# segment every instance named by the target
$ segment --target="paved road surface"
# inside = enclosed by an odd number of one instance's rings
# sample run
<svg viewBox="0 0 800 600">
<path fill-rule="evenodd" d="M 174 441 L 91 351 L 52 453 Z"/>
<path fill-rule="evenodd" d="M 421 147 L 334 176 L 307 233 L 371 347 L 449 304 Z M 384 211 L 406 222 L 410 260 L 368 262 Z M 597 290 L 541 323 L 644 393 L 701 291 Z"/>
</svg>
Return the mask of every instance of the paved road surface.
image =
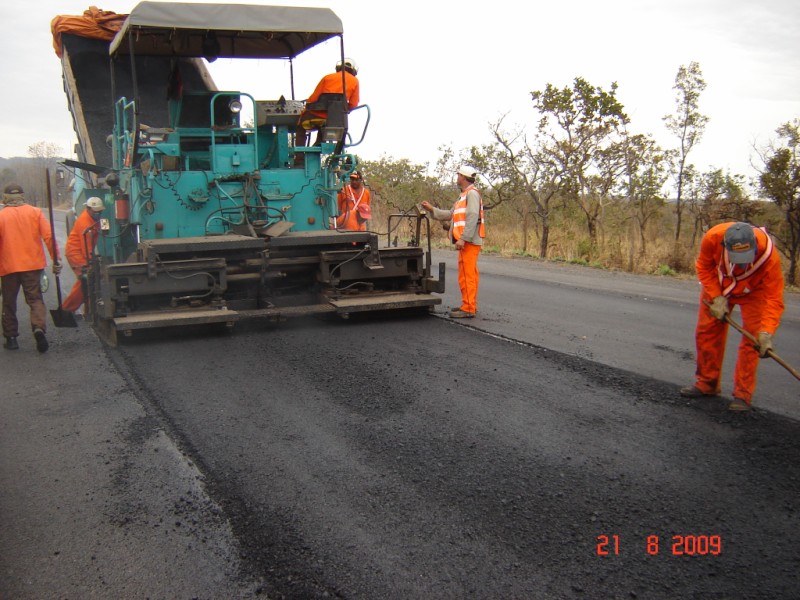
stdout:
<svg viewBox="0 0 800 600">
<path fill-rule="evenodd" d="M 513 339 L 588 359 L 674 384 L 678 388 L 694 382 L 694 332 L 700 287 L 696 280 L 641 276 L 568 265 L 557 265 L 524 259 L 505 259 L 482 255 L 479 263 L 481 282 L 479 298 L 479 318 L 469 322 L 470 326 Z M 773 360 L 762 360 L 754 405 L 800 420 L 800 382 Z M 800 295 L 787 293 L 785 297 L 786 309 L 775 341 L 777 353 L 796 369 L 800 369 Z M 732 395 L 732 374 L 740 335 L 732 329 L 728 339 L 723 375 L 723 394 Z M 443 251 L 436 254 L 435 261 L 445 261 L 448 266 L 449 285 L 444 306 L 455 306 L 460 300 L 455 274 L 455 253 Z M 742 322 L 737 308 L 733 318 Z"/>
<path fill-rule="evenodd" d="M 584 269 L 558 270 L 538 263 L 482 258 L 481 317 L 464 326 L 437 318 L 316 320 L 238 330 L 232 335 L 188 331 L 172 337 L 146 335 L 116 350 L 104 350 L 87 329 L 51 331 L 52 351 L 39 356 L 28 339 L 19 353 L 3 353 L 0 435 L 0 597 L 27 598 L 253 598 L 464 598 L 785 598 L 795 593 L 800 555 L 798 501 L 800 494 L 800 421 L 766 409 L 747 416 L 727 414 L 722 401 L 686 402 L 674 394 L 687 366 L 691 375 L 692 286 L 684 282 L 603 274 L 602 282 L 583 282 Z M 621 321 L 609 306 L 628 312 Z M 641 335 L 641 325 L 659 341 Z M 575 314 L 592 317 L 581 325 Z"/>
</svg>

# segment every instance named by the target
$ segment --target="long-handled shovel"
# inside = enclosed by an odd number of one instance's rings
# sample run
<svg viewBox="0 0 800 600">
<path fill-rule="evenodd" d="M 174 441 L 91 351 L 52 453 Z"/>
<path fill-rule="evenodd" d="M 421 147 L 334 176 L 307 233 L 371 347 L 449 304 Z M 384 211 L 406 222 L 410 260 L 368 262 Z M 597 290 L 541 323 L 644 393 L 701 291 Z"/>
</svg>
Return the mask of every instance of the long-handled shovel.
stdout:
<svg viewBox="0 0 800 600">
<path fill-rule="evenodd" d="M 746 330 L 731 318 L 729 314 L 725 314 L 725 321 L 753 343 L 756 348 L 760 348 L 756 337 Z M 773 359 L 792 374 L 796 378 L 800 381 L 800 373 L 781 358 L 771 349 L 769 349 L 766 355 Z M 707 306 L 711 306 L 708 301 L 704 301 Z"/>
<path fill-rule="evenodd" d="M 758 348 L 759 346 L 757 338 L 747 331 L 731 318 L 727 313 L 725 316 L 725 321 L 733 327 L 749 340 Z M 800 373 L 781 358 L 771 349 L 769 349 L 766 355 L 773 359 L 792 374 L 796 378 L 800 381 Z"/>
<path fill-rule="evenodd" d="M 60 284 L 59 275 L 55 274 L 56 289 L 58 302 L 58 308 L 49 310 L 55 327 L 79 327 L 73 313 L 62 308 L 62 294 Z M 46 184 L 50 222 L 51 226 L 53 253 L 54 256 L 58 256 L 52 200 L 52 194 L 49 173 L 49 169 L 46 169 Z"/>
</svg>

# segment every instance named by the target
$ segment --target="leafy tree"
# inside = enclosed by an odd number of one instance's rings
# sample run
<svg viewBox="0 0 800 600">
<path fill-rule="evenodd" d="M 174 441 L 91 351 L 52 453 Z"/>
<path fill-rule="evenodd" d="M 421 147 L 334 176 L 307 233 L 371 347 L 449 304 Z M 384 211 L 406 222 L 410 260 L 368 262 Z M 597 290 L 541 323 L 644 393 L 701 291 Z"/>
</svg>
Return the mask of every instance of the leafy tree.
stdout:
<svg viewBox="0 0 800 600">
<path fill-rule="evenodd" d="M 795 119 L 780 126 L 776 131 L 783 145 L 772 149 L 764 158 L 765 167 L 760 176 L 760 183 L 763 193 L 779 207 L 784 217 L 778 228 L 774 231 L 779 247 L 789 260 L 789 267 L 787 275 L 787 282 L 792 285 L 797 284 L 798 261 L 800 257 L 800 162 L 798 158 L 798 147 L 800 143 L 800 119 Z"/>
<path fill-rule="evenodd" d="M 665 203 L 661 193 L 666 177 L 666 155 L 652 138 L 641 134 L 631 135 L 626 133 L 622 142 L 625 161 L 625 171 L 622 187 L 624 196 L 627 201 L 628 211 L 635 223 L 639 238 L 639 255 L 643 257 L 646 253 L 646 229 L 649 222 L 659 215 Z M 634 268 L 631 263 L 628 269 Z"/>
<path fill-rule="evenodd" d="M 756 203 L 752 202 L 747 193 L 744 175 L 725 173 L 720 169 L 715 169 L 703 174 L 699 178 L 698 202 L 692 207 L 695 218 L 704 229 L 728 220 L 751 222 L 760 214 L 762 208 Z"/>
<path fill-rule="evenodd" d="M 705 90 L 707 85 L 702 76 L 702 72 L 698 63 L 693 61 L 687 66 L 681 66 L 678 71 L 673 88 L 676 92 L 675 103 L 675 113 L 663 117 L 667 129 L 677 137 L 679 142 L 679 147 L 671 153 L 673 161 L 673 172 L 676 183 L 676 225 L 675 240 L 677 244 L 680 236 L 683 206 L 682 202 L 687 170 L 690 166 L 688 162 L 688 155 L 701 138 L 709 118 L 699 112 L 699 100 L 701 93 Z"/>
<path fill-rule="evenodd" d="M 395 246 L 402 240 L 418 243 L 416 236 L 415 218 L 418 214 L 415 207 L 423 200 L 428 199 L 435 203 L 442 194 L 436 179 L 426 175 L 427 165 L 414 164 L 407 159 L 398 160 L 383 155 L 378 161 L 365 161 L 359 166 L 372 195 L 372 213 L 371 228 L 382 235 L 387 235 Z M 408 218 L 395 218 L 389 223 L 389 214 L 394 215 L 408 215 Z"/>
<path fill-rule="evenodd" d="M 437 195 L 438 189 L 436 180 L 426 175 L 427 165 L 412 164 L 408 159 L 396 160 L 390 157 L 383 156 L 377 161 L 366 161 L 362 164 L 361 169 L 375 199 L 377 199 L 388 207 L 404 212 L 410 210 L 421 201 Z"/>
<path fill-rule="evenodd" d="M 548 83 L 543 91 L 531 92 L 534 107 L 542 116 L 537 129 L 543 141 L 542 151 L 546 161 L 559 176 L 561 183 L 561 194 L 577 203 L 584 215 L 592 246 L 596 246 L 598 229 L 606 194 L 610 189 L 612 176 L 619 168 L 618 155 L 613 151 L 614 135 L 619 127 L 628 121 L 623 106 L 616 98 L 617 84 L 612 82 L 610 92 L 594 86 L 578 76 L 572 86 L 559 89 Z"/>
<path fill-rule="evenodd" d="M 606 239 L 605 216 L 606 212 L 609 207 L 619 203 L 621 186 L 626 167 L 625 144 L 622 139 L 614 139 L 605 147 L 598 150 L 595 155 L 594 170 L 586 179 L 589 193 L 590 205 L 594 212 L 593 217 L 596 223 L 601 245 L 605 246 Z M 596 240 L 592 238 L 592 245 L 595 245 Z"/>
</svg>

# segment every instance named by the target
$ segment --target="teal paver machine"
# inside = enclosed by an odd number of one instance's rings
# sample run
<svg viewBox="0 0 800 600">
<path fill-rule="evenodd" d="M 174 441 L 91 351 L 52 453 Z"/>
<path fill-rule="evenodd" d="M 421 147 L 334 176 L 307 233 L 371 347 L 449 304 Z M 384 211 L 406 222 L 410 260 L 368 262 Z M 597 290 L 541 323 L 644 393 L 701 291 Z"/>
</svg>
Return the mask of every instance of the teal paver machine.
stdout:
<svg viewBox="0 0 800 600">
<path fill-rule="evenodd" d="M 311 139 L 311 145 L 302 145 L 297 123 L 305 102 L 294 98 L 295 58 L 311 49 L 337 47 L 329 64 L 345 60 L 342 22 L 330 9 L 254 5 L 142 2 L 134 7 L 111 42 L 66 33 L 62 36 L 64 85 L 78 138 L 78 160 L 63 161 L 76 172 L 75 207 L 79 211 L 88 197 L 97 196 L 104 200 L 100 237 L 85 277 L 88 315 L 110 343 L 139 329 L 213 323 L 232 325 L 241 320 L 332 313 L 346 317 L 355 312 L 407 309 L 432 310 L 444 289 L 444 264 L 432 277 L 430 230 L 426 216 L 415 214 L 409 245 L 400 246 L 370 231 L 336 231 L 337 194 L 360 163 L 352 149 L 364 140 L 371 116 L 367 104 L 349 111 L 344 95 L 328 97 L 327 121 Z M 273 60 L 282 64 L 287 90 L 274 100 L 257 100 L 249 92 L 218 90 L 207 67 L 212 60 L 261 64 Z M 243 70 L 247 82 L 263 76 L 256 66 Z M 349 127 L 355 115 L 359 124 L 358 140 Z"/>
</svg>

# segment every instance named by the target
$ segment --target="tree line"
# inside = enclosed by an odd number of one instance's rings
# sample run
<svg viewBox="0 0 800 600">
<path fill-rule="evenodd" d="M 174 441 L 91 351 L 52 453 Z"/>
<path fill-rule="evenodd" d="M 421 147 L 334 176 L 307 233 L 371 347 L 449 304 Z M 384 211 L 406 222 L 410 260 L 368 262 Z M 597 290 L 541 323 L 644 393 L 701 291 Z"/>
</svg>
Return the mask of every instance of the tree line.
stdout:
<svg viewBox="0 0 800 600">
<path fill-rule="evenodd" d="M 65 171 L 59 168 L 58 162 L 63 158 L 62 148 L 52 143 L 41 141 L 29 146 L 27 150 L 28 157 L 24 158 L 6 159 L 4 165 L 0 170 L 0 191 L 9 183 L 16 183 L 22 186 L 25 191 L 26 201 L 34 206 L 47 207 L 47 183 L 45 173 L 49 172 L 54 205 L 58 205 L 71 201 L 66 196 L 62 179 Z"/>
<path fill-rule="evenodd" d="M 691 151 L 700 143 L 709 117 L 700 113 L 699 102 L 706 85 L 698 62 L 679 67 L 675 80 L 675 111 L 662 119 L 675 140 L 675 148 L 663 149 L 651 136 L 635 133 L 613 83 L 606 90 L 578 76 L 565 88 L 550 84 L 530 94 L 536 120 L 526 128 L 508 128 L 505 115 L 489 125 L 492 142 L 457 152 L 444 146 L 431 176 L 428 167 L 386 157 L 364 163 L 375 197 L 398 209 L 407 211 L 424 198 L 448 207 L 453 197 L 452 174 L 457 163 L 466 162 L 480 173 L 486 207 L 496 232 L 514 227 L 517 246 L 510 251 L 546 259 L 564 252 L 566 237 L 572 239 L 572 252 L 588 263 L 596 262 L 633 271 L 652 270 L 654 260 L 664 269 L 691 273 L 696 249 L 703 231 L 717 223 L 734 219 L 768 227 L 785 259 L 787 283 L 796 286 L 800 253 L 800 168 L 798 164 L 799 118 L 777 126 L 777 138 L 765 149 L 756 149 L 761 162 L 757 181 L 749 185 L 744 176 L 714 169 L 702 173 L 691 162 Z"/>
</svg>

